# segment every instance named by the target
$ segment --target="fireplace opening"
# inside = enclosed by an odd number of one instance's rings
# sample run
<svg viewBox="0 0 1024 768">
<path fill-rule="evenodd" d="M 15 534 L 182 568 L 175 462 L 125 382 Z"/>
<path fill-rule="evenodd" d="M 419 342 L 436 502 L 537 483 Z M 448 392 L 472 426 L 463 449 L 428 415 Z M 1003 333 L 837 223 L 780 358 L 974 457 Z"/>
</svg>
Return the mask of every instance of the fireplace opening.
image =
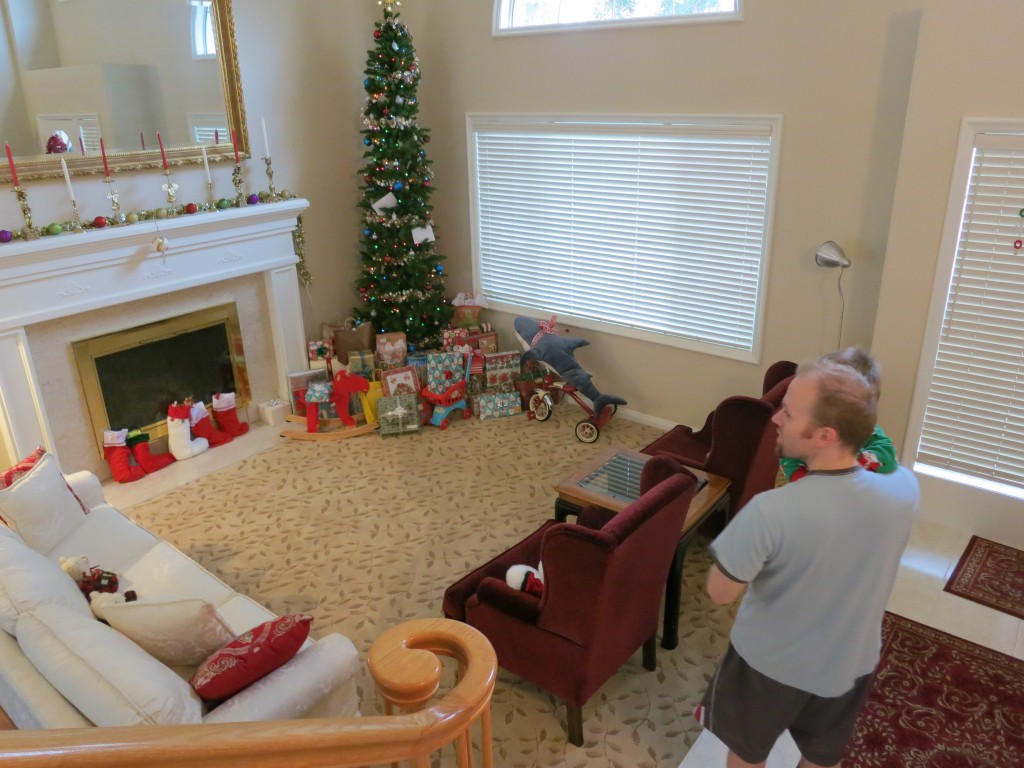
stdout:
<svg viewBox="0 0 1024 768">
<path fill-rule="evenodd" d="M 231 303 L 77 342 L 73 346 L 97 445 L 102 449 L 103 431 L 107 429 L 139 428 L 150 434 L 151 441 L 165 438 L 167 407 L 176 401 L 181 402 L 189 396 L 210 406 L 213 393 L 236 392 L 238 406 L 248 405 L 250 392 L 236 306 Z"/>
</svg>

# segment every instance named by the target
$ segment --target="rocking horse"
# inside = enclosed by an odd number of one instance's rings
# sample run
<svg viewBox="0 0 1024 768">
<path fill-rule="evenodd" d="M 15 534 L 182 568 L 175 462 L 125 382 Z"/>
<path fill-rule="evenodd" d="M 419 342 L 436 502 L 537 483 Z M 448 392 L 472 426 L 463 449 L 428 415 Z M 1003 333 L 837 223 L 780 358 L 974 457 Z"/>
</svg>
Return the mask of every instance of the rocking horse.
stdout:
<svg viewBox="0 0 1024 768">
<path fill-rule="evenodd" d="M 364 378 L 343 370 L 335 374 L 332 382 L 317 382 L 310 385 L 304 399 L 306 411 L 305 416 L 289 416 L 286 420 L 294 422 L 306 422 L 306 431 L 286 429 L 280 435 L 289 438 L 303 440 L 329 440 L 349 438 L 374 431 L 378 428 L 378 424 L 358 424 L 348 411 L 352 393 L 367 392 L 369 388 L 369 382 Z M 333 404 L 339 418 L 320 419 L 319 411 L 325 402 Z"/>
</svg>

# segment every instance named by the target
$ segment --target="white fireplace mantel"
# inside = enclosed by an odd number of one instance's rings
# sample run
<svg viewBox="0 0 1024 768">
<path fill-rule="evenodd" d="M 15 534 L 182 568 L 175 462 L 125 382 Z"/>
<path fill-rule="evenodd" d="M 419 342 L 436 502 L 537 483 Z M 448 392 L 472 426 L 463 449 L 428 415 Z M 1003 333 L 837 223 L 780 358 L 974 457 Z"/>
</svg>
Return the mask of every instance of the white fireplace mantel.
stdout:
<svg viewBox="0 0 1024 768">
<path fill-rule="evenodd" d="M 8 459 L 15 460 L 41 444 L 54 454 L 56 450 L 25 330 L 33 324 L 262 272 L 267 293 L 280 396 L 287 397 L 286 373 L 306 367 L 303 324 L 292 235 L 298 217 L 308 206 L 307 200 L 295 199 L 276 203 L 144 221 L 132 225 L 104 228 L 0 245 L 0 436 Z"/>
</svg>

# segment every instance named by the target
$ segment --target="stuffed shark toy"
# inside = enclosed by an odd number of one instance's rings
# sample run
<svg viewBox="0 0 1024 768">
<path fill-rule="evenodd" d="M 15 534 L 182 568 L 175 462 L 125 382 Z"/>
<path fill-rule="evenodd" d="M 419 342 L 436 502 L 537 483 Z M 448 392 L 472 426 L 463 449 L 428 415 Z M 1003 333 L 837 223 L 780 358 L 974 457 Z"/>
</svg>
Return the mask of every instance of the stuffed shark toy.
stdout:
<svg viewBox="0 0 1024 768">
<path fill-rule="evenodd" d="M 557 331 L 555 318 L 548 322 L 521 316 L 515 319 L 514 328 L 525 351 L 522 355 L 522 361 L 535 360 L 544 363 L 591 401 L 595 415 L 600 414 L 606 405 L 626 405 L 625 399 L 612 395 L 602 395 L 592 383 L 592 375 L 582 368 L 573 356 L 577 348 L 590 344 L 585 339 L 561 335 Z"/>
</svg>

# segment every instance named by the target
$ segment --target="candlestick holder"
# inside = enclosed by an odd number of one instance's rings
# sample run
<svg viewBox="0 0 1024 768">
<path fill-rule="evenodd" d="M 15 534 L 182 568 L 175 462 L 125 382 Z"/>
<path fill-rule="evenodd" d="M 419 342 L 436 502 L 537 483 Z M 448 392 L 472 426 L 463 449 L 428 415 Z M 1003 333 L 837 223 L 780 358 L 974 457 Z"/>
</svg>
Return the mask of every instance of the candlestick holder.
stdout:
<svg viewBox="0 0 1024 768">
<path fill-rule="evenodd" d="M 125 224 L 127 220 L 126 215 L 120 210 L 119 199 L 119 192 L 114 188 L 111 177 L 107 176 L 104 180 L 108 185 L 109 190 L 107 197 L 111 204 L 112 215 L 110 219 L 113 223 L 120 224 Z"/>
<path fill-rule="evenodd" d="M 273 184 L 273 177 L 272 160 L 270 156 L 263 157 L 266 167 L 266 173 L 268 181 L 268 201 L 275 202 L 280 199 Z"/>
<path fill-rule="evenodd" d="M 70 229 L 74 232 L 82 232 L 84 229 L 78 208 L 76 200 L 72 199 L 71 203 L 73 214 L 70 223 Z"/>
<path fill-rule="evenodd" d="M 167 211 L 168 215 L 174 215 L 177 213 L 176 198 L 178 188 L 178 184 L 171 181 L 170 169 L 165 169 L 164 173 L 166 181 L 161 187 L 166 194 L 166 200 L 169 205 Z"/>
<path fill-rule="evenodd" d="M 235 189 L 235 206 L 241 208 L 244 204 L 244 198 L 242 186 L 241 169 L 241 165 L 237 162 L 232 172 L 232 182 Z"/>
<path fill-rule="evenodd" d="M 39 239 L 41 235 L 40 230 L 33 226 L 31 209 L 28 203 L 27 194 L 19 186 L 15 186 L 14 190 L 22 212 L 25 222 L 25 226 L 22 231 L 23 238 L 26 240 L 34 240 Z"/>
<path fill-rule="evenodd" d="M 211 210 L 215 209 L 216 205 L 216 201 L 214 197 L 214 186 L 212 180 L 208 180 L 206 184 L 207 190 L 207 201 L 209 205 Z"/>
</svg>

